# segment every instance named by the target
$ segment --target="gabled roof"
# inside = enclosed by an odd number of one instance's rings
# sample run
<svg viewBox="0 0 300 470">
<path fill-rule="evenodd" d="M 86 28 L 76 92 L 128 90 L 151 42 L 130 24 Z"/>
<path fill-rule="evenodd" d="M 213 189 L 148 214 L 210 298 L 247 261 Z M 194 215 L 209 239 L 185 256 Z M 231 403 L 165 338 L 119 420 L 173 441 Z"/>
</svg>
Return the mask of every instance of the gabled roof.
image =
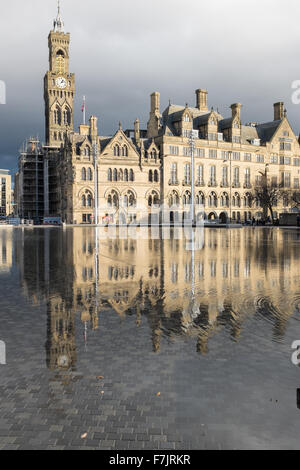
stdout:
<svg viewBox="0 0 300 470">
<path fill-rule="evenodd" d="M 219 123 L 221 119 L 222 120 L 223 120 L 223 116 L 219 113 L 216 111 L 212 110 L 195 118 L 194 119 L 194 127 L 197 127 L 202 125 L 207 124 L 211 117 L 212 117 L 216 118 Z"/>
<path fill-rule="evenodd" d="M 219 123 L 219 128 L 220 130 L 227 129 L 232 127 L 233 118 L 232 117 L 230 118 L 222 119 Z"/>
<path fill-rule="evenodd" d="M 139 156 L 139 152 L 134 142 L 132 141 L 135 139 L 132 139 L 126 136 L 126 135 L 120 127 L 113 136 L 108 138 L 100 139 L 101 153 L 105 150 L 105 148 L 109 145 L 114 142 L 120 145 L 120 141 L 117 140 L 117 135 L 122 136 L 122 138 L 133 151 Z"/>
<path fill-rule="evenodd" d="M 265 143 L 270 141 L 271 140 L 278 129 L 282 122 L 282 120 L 277 120 L 275 121 L 259 124 L 256 127 L 258 135 L 258 136 L 261 140 L 261 143 Z"/>
</svg>

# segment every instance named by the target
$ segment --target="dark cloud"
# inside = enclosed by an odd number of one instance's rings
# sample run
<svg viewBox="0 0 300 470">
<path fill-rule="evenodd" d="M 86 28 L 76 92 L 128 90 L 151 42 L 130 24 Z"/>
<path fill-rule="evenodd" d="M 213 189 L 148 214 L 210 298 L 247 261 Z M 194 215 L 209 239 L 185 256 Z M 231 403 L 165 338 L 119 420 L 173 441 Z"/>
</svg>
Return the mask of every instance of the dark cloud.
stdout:
<svg viewBox="0 0 300 470">
<path fill-rule="evenodd" d="M 161 91 L 162 109 L 170 98 L 173 103 L 195 103 L 194 90 L 200 86 L 209 90 L 209 104 L 219 108 L 221 113 L 228 116 L 230 104 L 237 101 L 243 102 L 243 121 L 261 121 L 273 119 L 272 103 L 279 100 L 285 101 L 291 123 L 298 133 L 298 107 L 291 102 L 291 83 L 300 77 L 298 61 L 299 30 L 298 23 L 300 8 L 299 0 L 271 0 L 244 2 L 233 0 L 208 2 L 203 0 L 125 0 L 62 0 L 62 13 L 67 31 L 71 32 L 71 71 L 76 73 L 76 121 L 78 126 L 81 116 L 80 107 L 83 94 L 87 95 L 87 112 L 98 116 L 101 135 L 113 134 L 120 119 L 124 128 L 130 127 L 137 116 L 145 127 L 149 111 L 149 94 L 155 90 Z M 38 135 L 44 139 L 43 77 L 48 67 L 47 36 L 56 13 L 56 0 L 12 0 L 0 6 L 0 56 L 1 60 L 0 77 L 7 84 L 7 105 L 0 105 L 0 166 L 16 170 L 19 147 L 27 136 Z"/>
</svg>

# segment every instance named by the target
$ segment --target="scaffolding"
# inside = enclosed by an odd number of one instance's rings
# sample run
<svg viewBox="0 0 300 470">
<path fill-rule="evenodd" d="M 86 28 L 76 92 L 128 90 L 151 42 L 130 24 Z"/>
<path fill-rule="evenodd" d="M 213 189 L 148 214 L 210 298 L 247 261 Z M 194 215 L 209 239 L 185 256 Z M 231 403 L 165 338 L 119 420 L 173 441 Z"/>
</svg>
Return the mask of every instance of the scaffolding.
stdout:
<svg viewBox="0 0 300 470">
<path fill-rule="evenodd" d="M 18 208 L 20 217 L 26 219 L 33 219 L 40 220 L 44 215 L 44 154 L 41 143 L 38 138 L 30 137 L 23 145 L 22 149 L 20 150 L 19 165 L 19 201 Z"/>
</svg>

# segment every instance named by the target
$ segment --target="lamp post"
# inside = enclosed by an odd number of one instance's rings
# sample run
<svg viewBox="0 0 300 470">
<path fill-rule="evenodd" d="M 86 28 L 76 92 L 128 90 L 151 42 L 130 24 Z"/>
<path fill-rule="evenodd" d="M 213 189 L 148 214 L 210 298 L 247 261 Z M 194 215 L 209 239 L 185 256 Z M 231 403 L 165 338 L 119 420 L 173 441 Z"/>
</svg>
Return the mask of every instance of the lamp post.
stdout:
<svg viewBox="0 0 300 470">
<path fill-rule="evenodd" d="M 269 171 L 269 163 L 265 164 L 265 170 L 264 172 L 260 171 L 259 172 L 262 176 L 263 181 L 263 185 L 262 186 L 265 196 L 268 190 L 267 186 L 268 182 L 267 172 Z M 263 214 L 264 220 L 267 218 L 268 214 L 268 209 L 264 204 L 263 209 Z"/>
<path fill-rule="evenodd" d="M 191 129 L 189 137 L 189 141 L 191 157 L 191 212 L 192 228 L 195 224 L 195 158 L 194 160 L 195 154 L 195 137 L 198 137 L 198 131 L 192 130 Z"/>
<path fill-rule="evenodd" d="M 232 151 L 228 151 L 229 159 L 230 177 L 230 185 L 229 208 L 230 214 L 229 218 L 229 222 L 231 225 L 232 215 Z M 223 163 L 227 163 L 227 160 L 224 160 Z"/>
<path fill-rule="evenodd" d="M 94 210 L 95 208 L 94 222 L 97 227 L 98 224 L 98 173 L 97 169 L 98 167 L 97 160 L 98 154 L 97 137 L 95 137 L 93 145 L 94 166 Z"/>
</svg>

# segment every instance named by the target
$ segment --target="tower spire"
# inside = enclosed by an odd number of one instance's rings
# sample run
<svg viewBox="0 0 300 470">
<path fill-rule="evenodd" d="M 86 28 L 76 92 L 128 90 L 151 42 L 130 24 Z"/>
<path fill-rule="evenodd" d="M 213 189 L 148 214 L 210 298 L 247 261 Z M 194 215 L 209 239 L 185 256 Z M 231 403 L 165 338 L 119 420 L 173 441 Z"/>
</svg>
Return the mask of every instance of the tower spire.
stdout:
<svg viewBox="0 0 300 470">
<path fill-rule="evenodd" d="M 64 23 L 61 16 L 60 9 L 60 0 L 58 0 L 58 10 L 56 19 L 54 21 L 54 32 L 64 32 Z"/>
</svg>

